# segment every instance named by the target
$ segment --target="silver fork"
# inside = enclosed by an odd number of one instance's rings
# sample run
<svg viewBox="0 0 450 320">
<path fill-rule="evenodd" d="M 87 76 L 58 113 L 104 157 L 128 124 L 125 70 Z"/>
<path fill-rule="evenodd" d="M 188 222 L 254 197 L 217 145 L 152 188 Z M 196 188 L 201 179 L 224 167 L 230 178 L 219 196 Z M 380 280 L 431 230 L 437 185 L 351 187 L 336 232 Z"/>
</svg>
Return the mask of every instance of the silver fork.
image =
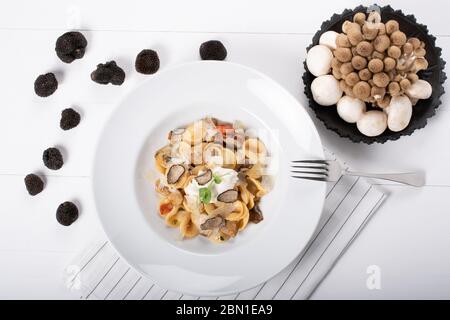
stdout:
<svg viewBox="0 0 450 320">
<path fill-rule="evenodd" d="M 418 187 L 425 185 L 425 174 L 422 172 L 395 173 L 381 174 L 368 173 L 351 171 L 346 169 L 336 160 L 297 160 L 292 161 L 291 168 L 292 177 L 295 178 L 320 181 L 336 181 L 343 175 L 347 175 L 364 177 L 387 180 Z"/>
</svg>

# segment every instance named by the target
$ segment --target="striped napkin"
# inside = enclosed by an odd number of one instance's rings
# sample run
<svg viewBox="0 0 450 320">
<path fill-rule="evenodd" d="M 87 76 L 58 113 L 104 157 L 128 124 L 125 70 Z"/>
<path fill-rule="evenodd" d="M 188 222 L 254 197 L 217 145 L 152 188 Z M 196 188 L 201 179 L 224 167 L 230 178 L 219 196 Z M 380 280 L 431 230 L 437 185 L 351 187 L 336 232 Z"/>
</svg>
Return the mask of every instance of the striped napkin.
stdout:
<svg viewBox="0 0 450 320">
<path fill-rule="evenodd" d="M 155 299 L 307 299 L 313 292 L 356 237 L 387 195 L 363 178 L 345 176 L 335 183 L 329 183 L 325 202 L 324 211 L 318 228 L 307 246 L 292 263 L 272 279 L 250 290 L 227 296 L 215 297 L 199 297 L 184 295 L 180 293 L 169 291 L 157 285 L 131 268 L 115 251 L 106 238 L 94 241 L 92 245 L 78 256 L 65 270 L 66 285 L 81 299 L 115 299 L 119 300 L 138 299 L 144 300 Z"/>
</svg>

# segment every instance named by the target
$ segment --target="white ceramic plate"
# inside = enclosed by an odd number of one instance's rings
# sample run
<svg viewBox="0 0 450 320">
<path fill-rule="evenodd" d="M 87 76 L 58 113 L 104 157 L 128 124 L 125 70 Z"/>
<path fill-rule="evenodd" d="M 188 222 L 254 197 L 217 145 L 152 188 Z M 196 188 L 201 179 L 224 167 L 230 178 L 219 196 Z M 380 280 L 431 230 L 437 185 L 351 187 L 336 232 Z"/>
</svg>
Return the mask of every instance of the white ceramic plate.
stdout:
<svg viewBox="0 0 450 320">
<path fill-rule="evenodd" d="M 325 195 L 325 184 L 312 181 L 295 180 L 290 178 L 289 162 L 294 159 L 323 158 L 323 150 L 319 136 L 308 114 L 295 98 L 275 82 L 259 72 L 243 66 L 226 62 L 202 61 L 182 65 L 158 73 L 129 94 L 119 105 L 105 127 L 98 144 L 93 173 L 93 185 L 96 204 L 100 220 L 108 237 L 121 256 L 134 268 L 164 288 L 192 295 L 207 296 L 225 295 L 249 289 L 269 279 L 289 264 L 304 248 L 315 230 L 321 214 Z M 272 165 L 274 181 L 274 189 L 260 201 L 265 220 L 257 224 L 251 224 L 233 240 L 221 245 L 214 244 L 202 237 L 181 241 L 178 229 L 168 228 L 157 213 L 157 199 L 154 189 L 155 172 L 153 157 L 155 151 L 166 143 L 167 134 L 171 129 L 187 124 L 206 116 L 210 116 L 227 121 L 240 120 L 248 127 L 258 132 L 273 157 Z"/>
</svg>

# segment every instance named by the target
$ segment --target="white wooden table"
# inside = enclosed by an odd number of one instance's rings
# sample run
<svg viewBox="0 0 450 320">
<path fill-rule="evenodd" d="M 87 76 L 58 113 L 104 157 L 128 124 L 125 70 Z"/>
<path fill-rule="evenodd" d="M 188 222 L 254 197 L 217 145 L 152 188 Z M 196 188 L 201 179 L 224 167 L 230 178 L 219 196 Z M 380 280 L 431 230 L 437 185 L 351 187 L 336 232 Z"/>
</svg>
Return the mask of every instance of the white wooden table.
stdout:
<svg viewBox="0 0 450 320">
<path fill-rule="evenodd" d="M 33 1 L 18 0 L 3 3 L 0 13 L 0 97 L 0 298 L 53 298 L 64 299 L 73 297 L 62 284 L 62 270 L 72 257 L 102 231 L 96 217 L 90 185 L 91 166 L 99 132 L 113 110 L 117 100 L 146 78 L 134 71 L 134 58 L 142 48 L 154 48 L 160 53 L 162 70 L 168 66 L 198 59 L 198 45 L 208 39 L 222 39 L 229 52 L 228 60 L 250 66 L 271 76 L 305 103 L 301 78 L 306 47 L 322 22 L 336 12 L 359 5 L 360 1 L 268 1 L 264 0 L 246 1 L 238 0 L 216 1 L 206 0 L 88 1 L 49 0 Z M 391 195 L 354 243 L 314 294 L 313 299 L 344 298 L 450 298 L 450 155 L 449 96 L 445 95 L 440 109 L 425 128 L 396 142 L 368 146 L 341 139 L 316 121 L 325 145 L 356 169 L 377 171 L 426 169 L 428 186 L 419 189 L 391 184 L 381 185 Z M 443 51 L 444 60 L 450 61 L 450 28 L 445 14 L 450 11 L 450 1 L 391 0 L 390 5 L 416 15 L 420 22 L 427 24 Z M 84 58 L 67 65 L 58 60 L 54 52 L 55 39 L 66 30 L 74 27 L 82 29 L 89 42 L 88 50 Z M 126 70 L 127 78 L 122 87 L 100 86 L 88 79 L 96 64 L 115 59 Z M 33 91 L 33 83 L 37 74 L 54 71 L 62 80 L 56 94 L 46 99 L 38 98 Z M 59 203 L 71 199 L 79 202 L 81 211 L 80 219 L 69 228 L 57 225 L 55 211 Z M 43 149 L 54 145 L 61 146 L 67 161 L 60 171 L 51 172 L 43 167 L 41 159 Z M 64 133 L 58 126 L 60 111 L 69 105 L 82 110 L 82 123 L 75 129 Z M 29 197 L 22 182 L 25 174 L 36 171 L 45 175 L 47 182 L 46 190 L 36 197 Z M 381 273 L 381 290 L 369 290 L 366 284 L 368 266 L 378 266 Z M 369 5 L 374 1 L 362 1 Z"/>
</svg>

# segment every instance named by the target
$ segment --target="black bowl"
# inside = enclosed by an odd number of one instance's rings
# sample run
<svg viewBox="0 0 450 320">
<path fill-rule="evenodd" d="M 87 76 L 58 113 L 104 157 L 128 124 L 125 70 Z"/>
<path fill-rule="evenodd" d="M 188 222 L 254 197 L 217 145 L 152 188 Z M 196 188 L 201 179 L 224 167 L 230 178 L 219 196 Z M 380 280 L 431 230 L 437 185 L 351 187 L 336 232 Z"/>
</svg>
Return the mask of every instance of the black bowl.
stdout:
<svg viewBox="0 0 450 320">
<path fill-rule="evenodd" d="M 389 6 L 380 7 L 382 20 L 384 22 L 393 19 L 399 22 L 400 30 L 406 33 L 407 37 L 416 37 L 425 42 L 426 54 L 426 58 L 429 64 L 429 68 L 418 73 L 420 78 L 427 81 L 431 84 L 433 89 L 432 96 L 426 100 L 420 100 L 413 108 L 413 113 L 412 118 L 407 128 L 399 132 L 394 132 L 387 129 L 384 133 L 379 136 L 373 137 L 368 137 L 359 132 L 355 124 L 351 124 L 346 122 L 340 118 L 335 107 L 332 106 L 328 107 L 317 104 L 313 99 L 311 88 L 311 83 L 315 77 L 307 70 L 306 61 L 304 62 L 305 72 L 303 75 L 303 80 L 305 87 L 305 93 L 309 101 L 309 105 L 314 111 L 316 115 L 325 125 L 329 129 L 337 133 L 339 136 L 347 138 L 356 143 L 362 142 L 369 144 L 376 142 L 383 143 L 389 140 L 396 140 L 405 135 L 410 135 L 416 130 L 425 127 L 428 118 L 434 115 L 441 102 L 440 98 L 444 93 L 444 89 L 443 84 L 446 79 L 446 75 L 443 71 L 445 63 L 441 57 L 441 48 L 436 47 L 434 36 L 430 35 L 426 26 L 418 23 L 413 15 L 405 15 L 401 10 L 395 10 Z M 359 6 L 353 10 L 347 9 L 340 14 L 334 14 L 329 20 L 324 22 L 319 30 L 314 36 L 311 45 L 306 49 L 308 50 L 319 43 L 320 35 L 324 32 L 332 30 L 340 33 L 344 21 L 352 19 L 354 14 L 358 12 L 367 12 L 367 7 Z"/>
</svg>

